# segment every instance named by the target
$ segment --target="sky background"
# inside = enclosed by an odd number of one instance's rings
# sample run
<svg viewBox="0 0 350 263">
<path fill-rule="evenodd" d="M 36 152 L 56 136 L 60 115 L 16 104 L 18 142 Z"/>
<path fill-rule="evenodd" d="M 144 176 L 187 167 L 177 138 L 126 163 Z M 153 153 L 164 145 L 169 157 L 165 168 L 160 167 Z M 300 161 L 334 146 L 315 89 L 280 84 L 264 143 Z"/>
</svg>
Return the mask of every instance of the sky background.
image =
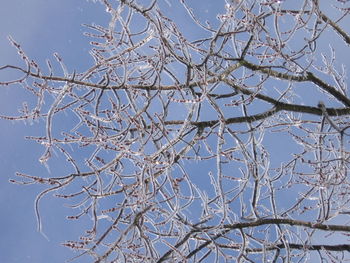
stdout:
<svg viewBox="0 0 350 263">
<path fill-rule="evenodd" d="M 81 227 L 73 222 L 67 223 L 65 217 L 70 209 L 66 208 L 60 200 L 50 198 L 43 200 L 42 207 L 44 222 L 44 232 L 47 236 L 49 241 L 36 230 L 37 226 L 34 210 L 34 201 L 36 196 L 42 188 L 36 185 L 25 187 L 7 183 L 9 179 L 13 178 L 17 171 L 34 175 L 48 174 L 46 168 L 39 163 L 38 159 L 43 152 L 43 148 L 35 143 L 24 139 L 24 136 L 42 134 L 42 126 L 21 122 L 12 122 L 0 120 L 0 162 L 2 167 L 0 176 L 0 262 L 37 262 L 63 262 L 73 255 L 70 250 L 58 244 L 77 236 Z M 104 24 L 108 22 L 109 16 L 105 14 L 102 5 L 82 0 L 75 1 L 67 0 L 5 0 L 1 2 L 0 15 L 0 65 L 10 64 L 17 65 L 23 65 L 19 58 L 15 49 L 8 43 L 7 36 L 11 35 L 22 47 L 26 52 L 28 56 L 34 59 L 43 67 L 46 59 L 53 60 L 53 53 L 58 52 L 65 61 L 69 70 L 86 68 L 86 64 L 91 64 L 92 60 L 87 52 L 89 47 L 89 39 L 82 34 L 85 29 L 80 25 L 84 23 L 89 24 L 93 22 Z M 0 114 L 17 114 L 23 100 L 27 100 L 30 104 L 30 100 L 20 87 L 0 88 Z M 15 76 L 13 71 L 0 72 L 0 80 L 9 79 Z"/>
<path fill-rule="evenodd" d="M 2 168 L 0 175 L 0 262 L 40 263 L 49 261 L 53 263 L 63 262 L 73 255 L 70 250 L 58 244 L 70 239 L 74 240 L 86 226 L 80 221 L 68 221 L 64 218 L 72 211 L 65 207 L 63 201 L 53 198 L 44 198 L 41 204 L 43 223 L 43 230 L 48 239 L 37 231 L 37 224 L 34 209 L 34 199 L 43 188 L 37 185 L 25 187 L 7 183 L 9 179 L 13 179 L 17 171 L 33 175 L 47 176 L 47 169 L 37 161 L 43 152 L 43 147 L 32 141 L 24 140 L 25 135 L 43 135 L 43 126 L 24 122 L 13 122 L 0 119 L 0 163 Z M 93 63 L 92 59 L 88 53 L 90 39 L 82 35 L 85 30 L 81 25 L 95 23 L 105 26 L 109 23 L 109 15 L 105 13 L 104 7 L 92 1 L 77 0 L 2 0 L 0 14 L 0 67 L 7 64 L 18 65 L 23 65 L 17 54 L 16 49 L 10 45 L 6 37 L 10 35 L 20 44 L 27 54 L 44 68 L 46 58 L 54 61 L 52 54 L 56 51 L 63 58 L 70 73 L 74 70 L 83 71 Z M 13 86 L 8 88 L 0 87 L 0 115 L 12 115 L 17 113 L 23 101 L 31 102 L 32 97 L 27 97 L 22 88 Z M 204 16 L 213 17 L 212 13 L 217 13 L 224 6 L 209 4 L 214 2 L 210 1 L 197 1 L 203 3 L 196 6 L 198 12 Z M 9 80 L 16 76 L 12 71 L 0 72 L 0 80 Z M 187 33 L 196 34 L 184 18 L 182 27 L 186 27 Z M 52 165 L 50 169 L 55 172 L 64 172 L 64 167 Z M 285 152 L 281 145 L 275 146 L 276 153 L 282 156 Z M 338 63 L 349 60 L 350 54 L 345 53 Z M 182 15 L 169 9 L 168 15 L 177 16 Z M 310 96 L 316 105 L 319 98 Z M 166 5 L 173 0 L 163 0 L 162 4 Z M 321 43 L 325 49 L 329 48 L 326 42 Z M 271 145 L 276 139 L 271 137 Z"/>
</svg>

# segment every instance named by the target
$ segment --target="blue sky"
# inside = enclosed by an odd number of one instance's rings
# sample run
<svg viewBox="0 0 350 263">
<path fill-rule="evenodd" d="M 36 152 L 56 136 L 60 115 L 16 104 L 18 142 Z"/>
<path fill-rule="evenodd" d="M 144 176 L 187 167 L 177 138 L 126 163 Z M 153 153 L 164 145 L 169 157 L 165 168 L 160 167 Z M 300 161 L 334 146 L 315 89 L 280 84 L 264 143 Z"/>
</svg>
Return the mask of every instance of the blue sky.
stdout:
<svg viewBox="0 0 350 263">
<path fill-rule="evenodd" d="M 46 175 L 49 171 L 37 161 L 43 152 L 43 148 L 35 142 L 24 140 L 24 136 L 31 135 L 43 135 L 43 123 L 13 122 L 0 120 L 0 162 L 2 166 L 0 181 L 0 207 L 1 211 L 0 224 L 0 262 L 49 262 L 62 262 L 73 255 L 69 250 L 57 244 L 70 239 L 74 239 L 87 227 L 80 222 L 68 221 L 64 218 L 72 211 L 64 206 L 64 201 L 46 197 L 42 200 L 41 207 L 44 226 L 43 230 L 47 238 L 38 232 L 33 203 L 36 196 L 43 188 L 36 185 L 25 187 L 9 184 L 7 180 L 12 179 L 17 171 L 33 175 Z M 11 35 L 22 47 L 30 58 L 34 59 L 44 67 L 46 59 L 54 60 L 52 55 L 55 51 L 63 58 L 71 73 L 74 69 L 83 71 L 90 66 L 93 62 L 88 53 L 89 47 L 89 39 L 82 34 L 85 30 L 81 24 L 99 23 L 106 26 L 109 21 L 109 15 L 105 13 L 104 7 L 92 1 L 80 0 L 6 0 L 2 5 L 0 12 L 0 66 L 8 64 L 23 65 L 14 48 L 8 43 L 7 36 Z M 22 89 L 21 87 L 0 88 L 1 101 L 0 106 L 0 114 L 16 114 L 24 100 L 33 103 Z M 222 5 L 215 5 L 212 0 L 206 0 L 196 7 L 196 11 L 205 21 L 206 17 L 213 19 L 212 14 L 222 10 Z M 276 138 L 273 134 L 266 137 L 265 141 L 274 151 L 274 162 L 278 163 L 287 154 L 283 145 L 276 143 Z M 186 28 L 185 35 L 190 36 L 197 33 L 185 16 L 180 22 L 180 27 Z M 50 166 L 51 172 L 64 174 L 66 168 L 54 163 Z M 0 81 L 4 79 L 10 79 L 16 75 L 13 71 L 0 72 Z M 167 15 L 175 17 L 181 15 L 171 10 L 177 10 L 175 4 L 169 9 Z M 313 100 L 310 104 L 316 104 L 320 98 L 304 93 L 309 96 L 308 101 Z M 350 55 L 346 53 L 340 60 L 338 65 L 349 60 Z M 330 50 L 326 42 L 321 42 L 326 53 Z M 160 3 L 167 7 L 172 0 L 164 1 Z M 280 142 L 287 138 L 279 138 Z"/>
<path fill-rule="evenodd" d="M 65 217 L 70 209 L 63 207 L 64 203 L 52 198 L 46 199 L 42 202 L 42 208 L 44 219 L 44 231 L 50 241 L 38 232 L 35 217 L 33 201 L 41 188 L 37 186 L 24 187 L 7 183 L 10 178 L 14 178 L 15 172 L 19 171 L 30 174 L 47 174 L 46 168 L 39 163 L 38 159 L 42 153 L 43 148 L 33 142 L 24 140 L 24 136 L 42 134 L 42 125 L 34 125 L 22 122 L 11 122 L 0 120 L 0 162 L 2 167 L 0 181 L 0 206 L 1 210 L 0 227 L 0 262 L 51 262 L 62 262 L 72 256 L 71 252 L 58 244 L 76 236 L 80 227 L 73 222 L 67 223 Z M 58 52 L 69 66 L 69 70 L 85 68 L 87 64 L 91 64 L 91 58 L 87 53 L 89 40 L 82 34 L 84 30 L 82 23 L 105 23 L 110 18 L 105 15 L 103 7 L 90 1 L 50 0 L 12 0 L 10 1 L 2 1 L 0 12 L 0 65 L 11 64 L 23 65 L 19 59 L 15 49 L 8 43 L 7 36 L 11 35 L 23 48 L 31 58 L 44 65 L 46 59 L 53 59 L 52 53 Z M 12 87 L 7 89 L 0 89 L 1 102 L 0 109 L 1 114 L 16 114 L 23 100 L 31 101 L 20 88 Z M 0 79 L 13 78 L 14 72 L 0 72 Z"/>
</svg>

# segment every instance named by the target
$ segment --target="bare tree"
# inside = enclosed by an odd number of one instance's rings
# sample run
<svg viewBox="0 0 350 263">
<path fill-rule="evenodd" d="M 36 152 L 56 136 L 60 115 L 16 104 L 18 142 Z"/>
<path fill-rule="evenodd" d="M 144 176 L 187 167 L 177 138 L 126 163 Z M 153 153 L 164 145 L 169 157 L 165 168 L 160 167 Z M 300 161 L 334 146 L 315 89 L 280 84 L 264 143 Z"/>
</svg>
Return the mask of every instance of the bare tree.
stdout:
<svg viewBox="0 0 350 263">
<path fill-rule="evenodd" d="M 349 249 L 350 180 L 348 176 L 350 99 L 347 86 L 347 69 L 336 60 L 349 51 L 350 37 L 348 31 L 350 9 L 348 0 L 319 1 L 315 0 L 289 1 L 262 0 L 214 1 L 224 12 L 215 14 L 207 12 L 208 19 L 190 6 L 193 1 L 171 1 L 101 0 L 111 18 L 108 26 L 86 25 L 86 35 L 92 38 L 90 54 L 94 59 L 94 65 L 79 72 L 68 72 L 62 58 L 55 54 L 60 69 L 50 62 L 44 67 L 30 59 L 16 40 L 10 39 L 26 66 L 4 65 L 1 70 L 14 69 L 24 74 L 22 78 L 0 83 L 4 86 L 20 84 L 37 99 L 37 104 L 31 108 L 25 105 L 19 116 L 1 116 L 11 120 L 44 120 L 46 124 L 45 136 L 28 138 L 46 147 L 40 160 L 45 166 L 55 152 L 64 155 L 73 172 L 56 176 L 40 177 L 18 173 L 19 179 L 12 182 L 42 184 L 48 186 L 34 201 L 41 231 L 40 200 L 49 193 L 72 204 L 74 210 L 68 220 L 92 220 L 91 228 L 74 241 L 68 241 L 63 245 L 78 251 L 77 262 L 81 255 L 90 255 L 91 262 L 311 262 L 344 262 L 350 258 Z M 70 116 L 76 123 L 62 123 L 54 121 L 57 116 Z M 185 17 L 192 31 L 182 25 Z"/>
</svg>

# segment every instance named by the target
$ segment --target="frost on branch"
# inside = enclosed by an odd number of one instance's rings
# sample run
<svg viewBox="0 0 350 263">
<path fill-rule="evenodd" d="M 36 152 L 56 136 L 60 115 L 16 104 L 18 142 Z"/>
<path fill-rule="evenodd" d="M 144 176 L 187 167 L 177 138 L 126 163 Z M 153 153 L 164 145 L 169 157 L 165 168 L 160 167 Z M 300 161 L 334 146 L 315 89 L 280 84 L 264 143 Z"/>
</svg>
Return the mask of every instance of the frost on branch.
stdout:
<svg viewBox="0 0 350 263">
<path fill-rule="evenodd" d="M 53 191 L 56 197 L 64 199 L 74 210 L 66 219 L 91 222 L 91 227 L 76 240 L 63 242 L 66 246 L 78 252 L 76 262 L 82 254 L 91 256 L 91 262 L 296 262 L 313 259 L 340 262 L 349 257 L 348 237 L 350 230 L 346 216 L 349 212 L 349 129 L 350 100 L 348 96 L 346 59 L 342 59 L 342 54 L 348 51 L 350 40 L 345 24 L 349 22 L 348 1 L 332 1 L 321 6 L 317 0 L 291 1 L 216 1 L 222 11 L 206 13 L 192 1 L 147 1 L 105 1 L 101 1 L 111 19 L 107 26 L 95 24 L 85 25 L 91 46 L 90 54 L 95 61 L 90 67 L 69 72 L 62 57 L 54 55 L 58 68 L 48 60 L 47 68 L 31 60 L 14 40 L 10 39 L 26 66 L 2 66 L 0 70 L 12 69 L 24 73 L 22 78 L 0 83 L 3 86 L 20 85 L 38 101 L 32 108 L 25 104 L 18 116 L 0 116 L 10 120 L 44 120 L 43 135 L 27 137 L 44 146 L 40 161 L 47 166 L 53 156 L 63 156 L 72 171 L 66 175 L 52 170 L 47 176 L 39 177 L 17 173 L 23 184 L 44 184 L 48 187 L 38 195 L 35 205 L 40 229 L 45 219 L 40 217 L 40 199 Z"/>
</svg>

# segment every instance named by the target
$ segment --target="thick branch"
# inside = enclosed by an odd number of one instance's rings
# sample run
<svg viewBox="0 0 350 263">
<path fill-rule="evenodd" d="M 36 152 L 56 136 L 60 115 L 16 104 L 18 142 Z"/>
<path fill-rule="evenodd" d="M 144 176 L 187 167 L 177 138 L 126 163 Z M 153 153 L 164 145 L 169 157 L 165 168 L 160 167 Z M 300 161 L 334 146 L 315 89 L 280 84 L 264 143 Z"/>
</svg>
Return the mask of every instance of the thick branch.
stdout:
<svg viewBox="0 0 350 263">
<path fill-rule="evenodd" d="M 228 118 L 225 120 L 225 124 L 246 123 L 253 122 L 265 119 L 272 116 L 278 112 L 283 110 L 287 111 L 294 112 L 306 113 L 315 115 L 322 116 L 322 112 L 320 108 L 293 104 L 282 103 L 278 103 L 276 107 L 262 113 L 248 116 L 236 117 Z M 327 108 L 327 111 L 330 116 L 337 116 L 346 115 L 350 114 L 350 108 Z M 219 120 L 211 120 L 207 121 L 191 121 L 191 125 L 203 128 L 207 127 L 211 127 L 219 123 Z M 185 122 L 182 120 L 173 120 L 171 121 L 165 121 L 164 124 L 169 125 L 180 125 Z"/>
<path fill-rule="evenodd" d="M 304 244 L 288 243 L 288 248 L 290 249 L 303 250 L 312 250 L 316 251 L 317 250 L 338 251 L 338 252 L 345 251 L 350 251 L 350 245 L 348 244 L 326 245 L 325 244 L 319 245 Z M 247 253 L 263 253 L 266 251 L 268 251 L 280 249 L 285 249 L 287 248 L 286 244 L 282 243 L 278 243 L 280 244 L 272 244 L 264 245 L 264 248 L 246 248 L 245 251 Z M 221 248 L 236 250 L 241 250 L 241 245 L 239 244 L 232 244 L 234 245 L 217 243 L 215 244 Z"/>
<path fill-rule="evenodd" d="M 300 75 L 292 75 L 284 73 L 279 72 L 271 69 L 271 67 L 265 66 L 261 66 L 253 64 L 245 60 L 242 60 L 241 63 L 247 68 L 252 70 L 253 71 L 258 71 L 262 73 L 266 74 L 275 78 L 282 79 L 290 81 L 303 82 L 309 81 L 314 83 L 315 84 L 323 90 L 334 96 L 334 97 L 348 107 L 350 107 L 350 99 L 330 85 L 324 82 L 320 79 L 316 77 L 313 73 L 309 72 L 307 72 L 306 76 Z"/>
<path fill-rule="evenodd" d="M 251 222 L 247 222 L 232 224 L 227 224 L 223 225 L 223 230 L 219 233 L 214 236 L 212 236 L 210 240 L 208 240 L 189 253 L 186 257 L 188 259 L 195 255 L 201 250 L 209 245 L 219 238 L 223 236 L 232 230 L 256 227 L 264 225 L 278 225 L 283 224 L 293 226 L 301 226 L 317 230 L 329 231 L 333 231 L 350 232 L 350 226 L 343 225 L 339 225 L 323 224 L 304 221 L 298 220 L 278 218 L 268 218 L 264 219 L 259 219 L 255 221 Z M 350 251 L 350 245 L 340 245 L 336 246 L 332 245 L 307 245 L 311 248 L 308 249 L 316 250 L 327 249 L 333 251 Z M 289 248 L 300 249 L 305 249 L 305 245 L 294 244 L 290 244 Z M 162 262 L 170 256 L 171 252 L 167 251 L 166 256 L 161 257 L 157 262 Z M 189 239 L 189 235 L 199 232 L 197 230 L 189 232 L 185 237 L 187 241 L 188 237 Z M 184 243 L 184 239 L 181 239 L 174 247 L 179 247 Z M 275 246 L 278 248 L 286 248 L 284 244 L 280 244 Z M 211 227 L 207 227 L 202 229 L 203 231 L 212 229 Z M 261 252 L 252 250 L 249 252 Z M 273 247 L 270 249 L 274 249 Z"/>
<path fill-rule="evenodd" d="M 323 21 L 327 23 L 342 37 L 343 37 L 344 41 L 349 45 L 350 45 L 350 36 L 338 25 L 328 17 L 324 14 L 321 12 L 319 12 L 320 16 Z"/>
<path fill-rule="evenodd" d="M 274 225 L 275 224 L 284 224 L 294 226 L 302 226 L 314 229 L 322 230 L 327 231 L 337 231 L 350 232 L 350 226 L 342 225 L 332 225 L 316 223 L 305 221 L 291 219 L 277 218 L 267 218 L 265 219 L 260 219 L 252 222 L 248 222 L 232 224 L 226 224 L 222 227 L 228 229 L 240 229 L 250 227 L 255 227 L 270 224 Z"/>
</svg>

